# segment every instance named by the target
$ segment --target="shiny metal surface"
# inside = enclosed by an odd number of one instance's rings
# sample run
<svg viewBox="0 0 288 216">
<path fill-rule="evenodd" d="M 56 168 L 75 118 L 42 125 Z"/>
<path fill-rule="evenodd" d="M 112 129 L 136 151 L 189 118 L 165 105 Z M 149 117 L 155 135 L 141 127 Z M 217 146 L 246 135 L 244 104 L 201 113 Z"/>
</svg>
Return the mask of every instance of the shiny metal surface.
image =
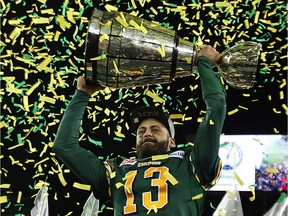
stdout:
<svg viewBox="0 0 288 216">
<path fill-rule="evenodd" d="M 197 70 L 196 64 L 197 60 L 197 50 L 195 44 L 179 37 L 175 31 L 165 28 L 159 25 L 123 12 L 104 12 L 95 8 L 91 16 L 87 34 L 85 50 L 85 67 L 86 83 L 91 84 L 98 82 L 104 86 L 119 88 L 126 88 L 146 85 L 150 85 L 168 83 L 177 78 L 189 76 Z M 253 42 L 249 42 L 233 47 L 222 54 L 223 57 L 220 65 L 218 66 L 228 84 L 235 88 L 244 89 L 252 87 L 255 80 L 257 68 L 259 45 Z"/>
</svg>

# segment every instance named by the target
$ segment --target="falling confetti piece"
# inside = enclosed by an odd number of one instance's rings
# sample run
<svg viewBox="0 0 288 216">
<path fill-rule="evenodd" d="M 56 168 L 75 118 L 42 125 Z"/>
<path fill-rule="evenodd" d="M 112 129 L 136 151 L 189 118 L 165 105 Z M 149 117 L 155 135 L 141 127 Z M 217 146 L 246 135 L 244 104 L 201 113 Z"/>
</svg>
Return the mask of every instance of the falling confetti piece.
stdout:
<svg viewBox="0 0 288 216">
<path fill-rule="evenodd" d="M 270 168 L 266 168 L 265 171 L 269 173 L 279 173 L 279 170 L 277 169 Z"/>
<path fill-rule="evenodd" d="M 204 196 L 203 195 L 202 193 L 197 195 L 193 197 L 192 196 L 192 200 L 195 200 L 200 199 Z"/>
<path fill-rule="evenodd" d="M 157 50 L 163 59 L 165 56 L 165 48 L 163 43 L 162 45 L 157 48 Z"/>
<path fill-rule="evenodd" d="M 156 214 L 158 211 L 158 210 L 155 204 L 153 204 L 149 209 L 147 213 L 148 214 L 153 210 Z"/>
<path fill-rule="evenodd" d="M 7 196 L 1 196 L 0 199 L 0 204 L 7 203 L 8 201 L 8 200 Z"/>
<path fill-rule="evenodd" d="M 83 190 L 90 191 L 91 190 L 91 186 L 89 185 L 84 184 L 76 182 L 74 182 L 73 185 L 73 187 Z"/>
<path fill-rule="evenodd" d="M 179 184 L 178 183 L 178 182 L 174 176 L 170 173 L 167 171 L 163 173 L 163 174 L 169 182 L 173 185 Z"/>
</svg>

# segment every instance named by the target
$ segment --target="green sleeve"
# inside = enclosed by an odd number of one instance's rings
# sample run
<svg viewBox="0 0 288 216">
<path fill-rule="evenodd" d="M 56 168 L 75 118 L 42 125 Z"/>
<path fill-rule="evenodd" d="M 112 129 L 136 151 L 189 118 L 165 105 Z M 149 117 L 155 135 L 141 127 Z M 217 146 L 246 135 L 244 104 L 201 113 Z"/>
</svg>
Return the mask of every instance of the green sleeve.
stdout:
<svg viewBox="0 0 288 216">
<path fill-rule="evenodd" d="M 83 182 L 92 186 L 95 196 L 100 199 L 107 199 L 108 184 L 106 177 L 106 170 L 104 165 L 102 161 L 93 153 L 83 148 L 79 144 L 79 131 L 81 124 L 82 119 L 87 105 L 89 101 L 90 96 L 87 92 L 77 90 L 75 94 L 67 107 L 58 129 L 54 143 L 52 148 L 55 153 Z"/>
<path fill-rule="evenodd" d="M 197 175 L 199 176 L 202 184 L 209 184 L 216 178 L 219 173 L 220 160 L 218 154 L 220 142 L 220 137 L 224 122 L 226 114 L 226 93 L 224 88 L 221 82 L 219 73 L 213 72 L 211 62 L 209 58 L 205 56 L 200 56 L 198 62 L 198 66 L 203 99 L 206 105 L 206 112 L 203 120 L 198 127 L 195 138 L 195 148 L 192 156 Z"/>
</svg>

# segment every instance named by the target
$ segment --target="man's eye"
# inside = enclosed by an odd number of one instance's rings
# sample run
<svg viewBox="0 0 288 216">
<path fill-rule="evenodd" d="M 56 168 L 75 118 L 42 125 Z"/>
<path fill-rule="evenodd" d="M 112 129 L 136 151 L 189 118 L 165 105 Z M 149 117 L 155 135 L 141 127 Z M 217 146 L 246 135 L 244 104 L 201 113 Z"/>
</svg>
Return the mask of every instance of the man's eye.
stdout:
<svg viewBox="0 0 288 216">
<path fill-rule="evenodd" d="M 143 130 L 138 130 L 138 135 L 144 134 L 146 132 Z"/>
<path fill-rule="evenodd" d="M 153 133 L 157 133 L 161 130 L 157 129 L 153 129 L 152 131 Z"/>
</svg>

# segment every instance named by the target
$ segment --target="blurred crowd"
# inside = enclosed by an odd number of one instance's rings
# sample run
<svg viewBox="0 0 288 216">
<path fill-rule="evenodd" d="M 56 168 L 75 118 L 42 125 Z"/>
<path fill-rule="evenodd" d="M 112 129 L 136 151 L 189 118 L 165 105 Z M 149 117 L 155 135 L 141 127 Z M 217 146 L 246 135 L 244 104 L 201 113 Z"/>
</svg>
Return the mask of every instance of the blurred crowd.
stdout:
<svg viewBox="0 0 288 216">
<path fill-rule="evenodd" d="M 256 185 L 255 190 L 264 191 L 274 191 L 287 192 L 288 180 L 288 160 L 283 161 L 283 162 L 275 164 L 263 164 L 258 168 L 256 170 Z"/>
</svg>

